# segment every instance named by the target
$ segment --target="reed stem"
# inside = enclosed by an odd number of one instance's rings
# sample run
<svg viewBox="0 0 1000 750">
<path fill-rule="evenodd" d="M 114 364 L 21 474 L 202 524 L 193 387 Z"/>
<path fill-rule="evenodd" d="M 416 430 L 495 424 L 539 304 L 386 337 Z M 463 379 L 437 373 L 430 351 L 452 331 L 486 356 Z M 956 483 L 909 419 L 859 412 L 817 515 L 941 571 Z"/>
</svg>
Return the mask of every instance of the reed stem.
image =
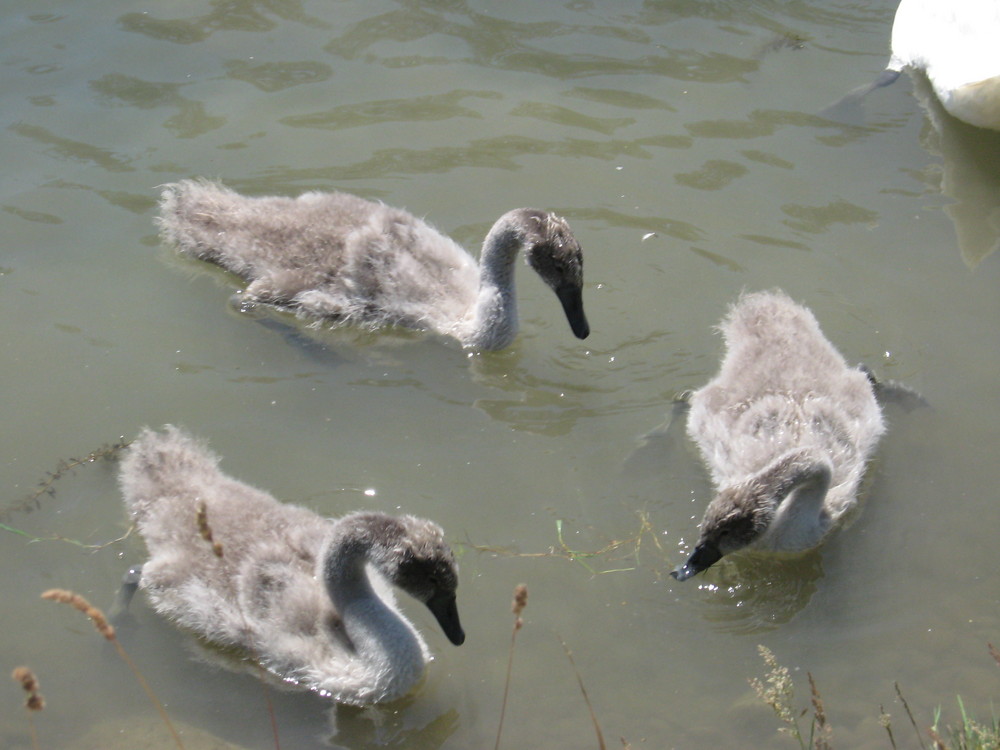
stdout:
<svg viewBox="0 0 1000 750">
<path fill-rule="evenodd" d="M 499 750 L 504 719 L 507 705 L 516 637 L 517 633 L 523 625 L 521 615 L 527 603 L 527 588 L 525 584 L 520 584 L 515 587 L 512 605 L 512 611 L 514 615 L 514 623 L 511 637 L 504 689 L 497 734 L 494 750 Z"/>
<path fill-rule="evenodd" d="M 114 628 L 107 620 L 102 611 L 92 605 L 83 597 L 71 591 L 60 589 L 51 589 L 44 592 L 41 597 L 47 600 L 69 604 L 79 611 L 83 612 L 92 622 L 98 631 L 108 640 L 113 643 L 119 655 L 131 670 L 150 701 L 159 714 L 179 749 L 184 750 L 184 745 L 176 729 L 170 720 L 163 705 L 157 698 L 134 662 L 124 649 L 118 640 Z"/>
</svg>

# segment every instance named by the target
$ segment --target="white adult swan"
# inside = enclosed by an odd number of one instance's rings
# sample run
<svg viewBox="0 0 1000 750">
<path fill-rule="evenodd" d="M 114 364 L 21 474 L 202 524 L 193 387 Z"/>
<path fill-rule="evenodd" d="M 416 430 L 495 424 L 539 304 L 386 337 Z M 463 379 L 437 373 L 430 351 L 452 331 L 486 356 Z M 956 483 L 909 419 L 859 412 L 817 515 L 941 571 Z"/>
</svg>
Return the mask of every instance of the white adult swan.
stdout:
<svg viewBox="0 0 1000 750">
<path fill-rule="evenodd" d="M 802 551 L 816 546 L 857 503 L 856 493 L 868 460 L 885 428 L 872 377 L 862 368 L 851 368 L 823 335 L 812 313 L 779 291 L 745 294 L 736 302 L 720 326 L 728 348 L 717 377 L 689 396 L 688 434 L 696 441 L 718 492 L 707 508 L 700 527 L 700 538 L 688 560 L 671 573 L 681 582 L 716 563 L 722 556 L 748 546 L 778 551 Z"/>
<path fill-rule="evenodd" d="M 940 102 L 952 116 L 978 127 L 1000 130 L 1000 3 L 995 0 L 900 0 L 895 16 L 891 36 L 891 57 L 886 69 L 875 83 L 852 92 L 844 99 L 859 98 L 878 86 L 885 86 L 895 81 L 904 69 L 923 71 Z"/>
<path fill-rule="evenodd" d="M 280 503 L 270 495 L 221 473 L 216 456 L 203 445 L 171 425 L 161 433 L 144 430 L 129 449 L 121 464 L 120 483 L 128 511 L 150 550 L 139 581 L 157 611 L 217 647 L 235 649 L 281 679 L 348 704 L 365 705 L 402 697 L 417 684 L 431 653 L 415 627 L 400 613 L 386 580 L 428 605 L 452 644 L 465 641 L 456 606 L 457 566 L 439 525 L 413 517 L 361 511 L 332 521 L 298 506 Z M 222 545 L 220 557 L 200 534 L 196 519 L 201 503 L 214 540 Z"/>
<path fill-rule="evenodd" d="M 159 223 L 163 237 L 184 253 L 217 264 L 248 282 L 243 298 L 245 305 L 266 304 L 317 319 L 376 327 L 395 325 L 434 332 L 457 339 L 463 346 L 495 351 L 509 345 L 517 334 L 518 320 L 514 282 L 514 262 L 519 251 L 525 249 L 527 262 L 557 294 L 574 334 L 581 339 L 590 335 L 582 300 L 582 252 L 566 221 L 553 214 L 529 208 L 511 210 L 499 218 L 485 238 L 479 264 L 455 242 L 408 212 L 345 193 L 308 192 L 295 199 L 280 197 L 247 198 L 219 184 L 201 180 L 188 180 L 166 185 L 161 196 Z"/>
</svg>

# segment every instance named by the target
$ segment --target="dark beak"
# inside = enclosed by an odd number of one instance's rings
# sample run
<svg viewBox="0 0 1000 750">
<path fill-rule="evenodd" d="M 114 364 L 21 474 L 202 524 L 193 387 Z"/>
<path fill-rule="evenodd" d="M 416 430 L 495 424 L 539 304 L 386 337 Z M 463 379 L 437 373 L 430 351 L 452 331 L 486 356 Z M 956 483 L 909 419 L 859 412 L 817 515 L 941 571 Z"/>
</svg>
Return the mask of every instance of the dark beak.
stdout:
<svg viewBox="0 0 1000 750">
<path fill-rule="evenodd" d="M 426 604 L 439 623 L 448 639 L 456 646 L 464 643 L 465 635 L 460 623 L 455 594 L 438 591 Z"/>
<path fill-rule="evenodd" d="M 582 288 L 565 286 L 554 290 L 561 303 L 570 326 L 575 336 L 580 339 L 586 339 L 591 331 L 584 312 L 582 296 Z"/>
<path fill-rule="evenodd" d="M 722 555 L 717 546 L 709 543 L 702 543 L 697 545 L 687 562 L 673 570 L 670 575 L 679 581 L 684 581 L 711 566 L 720 560 Z"/>
</svg>

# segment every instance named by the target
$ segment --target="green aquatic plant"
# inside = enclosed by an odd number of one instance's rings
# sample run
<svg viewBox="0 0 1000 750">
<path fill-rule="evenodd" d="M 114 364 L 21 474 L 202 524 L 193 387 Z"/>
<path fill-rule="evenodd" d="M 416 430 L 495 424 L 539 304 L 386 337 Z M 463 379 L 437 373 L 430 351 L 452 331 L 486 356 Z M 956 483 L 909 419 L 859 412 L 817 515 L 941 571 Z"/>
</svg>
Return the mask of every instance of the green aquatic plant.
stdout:
<svg viewBox="0 0 1000 750">
<path fill-rule="evenodd" d="M 779 730 L 795 739 L 802 750 L 832 750 L 832 729 L 828 722 L 823 702 L 811 673 L 807 673 L 810 682 L 812 711 L 808 737 L 803 734 L 798 721 L 809 712 L 809 708 L 798 710 L 795 706 L 793 681 L 787 668 L 779 664 L 773 653 L 763 645 L 758 645 L 758 650 L 767 668 L 765 679 L 751 678 L 750 683 L 758 697 L 773 710 L 783 725 Z M 931 741 L 930 750 L 1000 750 L 1000 720 L 994 711 L 989 723 L 980 722 L 966 708 L 960 695 L 956 697 L 962 722 L 956 725 L 948 724 L 939 729 L 942 712 L 940 706 L 935 710 L 933 724 L 925 731 Z M 896 694 L 916 734 L 919 747 L 924 750 L 928 747 L 917 721 L 898 684 L 894 683 Z M 879 704 L 879 723 L 886 730 L 890 746 L 895 750 L 897 746 L 890 715 Z M 1000 652 L 992 644 L 988 644 L 990 654 L 1000 666 Z"/>
<path fill-rule="evenodd" d="M 557 544 L 542 552 L 521 552 L 510 548 L 482 545 L 467 542 L 464 546 L 476 551 L 502 556 L 525 558 L 560 558 L 578 564 L 593 575 L 634 571 L 639 568 L 639 555 L 643 548 L 643 540 L 649 536 L 657 550 L 664 552 L 658 540 L 656 530 L 645 511 L 638 511 L 639 527 L 635 534 L 625 539 L 614 539 L 598 549 L 591 551 L 574 549 L 567 544 L 564 538 L 564 519 L 555 519 L 556 535 Z M 632 558 L 636 564 L 625 566 L 607 566 L 594 564 L 598 560 L 619 560 L 616 554 Z"/>
<path fill-rule="evenodd" d="M 936 708 L 933 726 L 928 730 L 937 750 L 1000 750 L 1000 721 L 994 711 L 989 724 L 978 722 L 966 708 L 960 695 L 956 697 L 962 721 L 960 725 L 948 725 L 939 731 L 941 708 Z M 940 737 L 943 732 L 946 738 Z"/>
</svg>

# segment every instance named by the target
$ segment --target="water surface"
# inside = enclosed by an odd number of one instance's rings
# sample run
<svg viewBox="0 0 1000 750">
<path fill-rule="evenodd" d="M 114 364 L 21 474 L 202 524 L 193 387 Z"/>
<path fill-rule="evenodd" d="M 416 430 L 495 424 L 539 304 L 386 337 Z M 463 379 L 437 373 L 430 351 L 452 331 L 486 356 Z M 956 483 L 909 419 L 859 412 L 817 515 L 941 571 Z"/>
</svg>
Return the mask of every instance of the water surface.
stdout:
<svg viewBox="0 0 1000 750">
<path fill-rule="evenodd" d="M 103 546 L 127 531 L 111 462 L 97 461 L 61 475 L 48 492 L 32 498 L 48 471 L 150 425 L 176 422 L 209 439 L 231 474 L 330 516 L 363 507 L 427 515 L 442 522 L 461 555 L 460 608 L 469 640 L 456 650 L 418 606 L 406 605 L 438 656 L 417 694 L 383 711 L 341 711 L 335 736 L 321 699 L 272 693 L 282 747 L 488 748 L 495 740 L 512 620 L 508 604 L 515 583 L 527 582 L 530 600 L 518 638 L 503 747 L 596 747 L 587 710 L 559 638 L 569 646 L 610 745 L 662 748 L 779 746 L 774 717 L 751 694 L 746 678 L 761 674 L 760 642 L 791 668 L 807 706 L 806 670 L 816 676 L 840 747 L 887 748 L 877 706 L 892 712 L 899 736 L 908 726 L 891 686 L 898 681 L 920 720 L 959 695 L 983 716 L 998 685 L 985 643 L 999 639 L 995 515 L 1000 302 L 997 217 L 1000 138 L 949 120 L 908 77 L 870 96 L 858 111 L 833 119 L 818 113 L 885 66 L 893 2 L 530 2 L 299 0 L 151 3 L 7 0 L 0 25 L 3 173 L 0 177 L 0 341 L 6 366 L 0 480 L 9 529 L 0 531 L 4 610 L 2 665 L 33 667 L 50 705 L 35 718 L 42 747 L 168 747 L 171 741 L 131 676 L 80 615 L 37 598 L 45 588 L 70 587 L 107 608 L 124 570 L 144 557 L 136 538 Z M 565 214 L 584 247 L 589 340 L 576 341 L 544 285 L 520 272 L 522 334 L 509 351 L 474 356 L 433 338 L 326 335 L 305 341 L 232 312 L 225 302 L 238 283 L 160 249 L 153 222 L 158 184 L 200 174 L 250 193 L 292 195 L 307 189 L 342 189 L 411 209 L 474 250 L 493 221 L 509 208 L 531 204 Z M 711 487 L 682 433 L 643 445 L 640 438 L 664 422 L 674 393 L 704 383 L 717 368 L 722 344 L 712 328 L 741 289 L 780 287 L 810 306 L 844 356 L 921 390 L 934 407 L 911 414 L 892 408 L 858 521 L 816 553 L 788 562 L 745 557 L 682 585 L 667 576 L 691 543 Z M 201 731 L 244 748 L 274 748 L 262 690 L 252 679 L 204 665 L 180 635 L 137 600 L 135 624 L 120 637 L 188 738 Z M 18 686 L 6 683 L 0 746 L 30 748 Z"/>
</svg>

